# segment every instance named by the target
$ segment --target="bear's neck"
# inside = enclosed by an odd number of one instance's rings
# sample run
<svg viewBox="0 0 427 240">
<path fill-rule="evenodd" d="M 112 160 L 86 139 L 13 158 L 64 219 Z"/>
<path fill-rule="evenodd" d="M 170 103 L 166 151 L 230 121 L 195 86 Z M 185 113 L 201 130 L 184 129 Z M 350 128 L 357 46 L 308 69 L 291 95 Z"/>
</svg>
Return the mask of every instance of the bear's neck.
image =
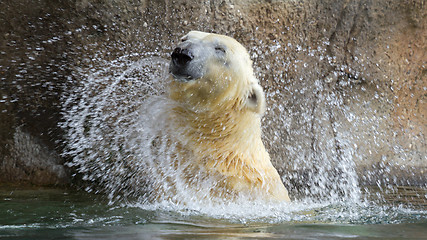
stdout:
<svg viewBox="0 0 427 240">
<path fill-rule="evenodd" d="M 253 168 L 264 167 L 271 165 L 269 156 L 261 140 L 261 131 L 260 116 L 250 111 L 245 110 L 225 109 L 215 112 L 193 112 L 177 106 L 173 111 L 173 121 L 178 124 L 177 128 L 182 130 L 182 139 L 187 139 L 188 142 L 183 143 L 189 150 L 198 155 L 197 159 L 213 159 L 216 164 L 224 165 L 221 167 L 226 175 L 229 169 L 234 174 L 241 175 L 236 170 L 235 165 L 238 165 Z"/>
<path fill-rule="evenodd" d="M 194 140 L 204 142 L 202 141 L 211 142 L 226 141 L 230 140 L 239 142 L 240 146 L 251 144 L 251 140 L 260 139 L 261 137 L 260 117 L 256 113 L 245 111 L 221 109 L 223 111 L 211 112 L 198 112 L 190 111 L 184 108 L 176 107 L 173 114 L 174 120 L 173 120 L 183 132 L 182 133 Z"/>
</svg>

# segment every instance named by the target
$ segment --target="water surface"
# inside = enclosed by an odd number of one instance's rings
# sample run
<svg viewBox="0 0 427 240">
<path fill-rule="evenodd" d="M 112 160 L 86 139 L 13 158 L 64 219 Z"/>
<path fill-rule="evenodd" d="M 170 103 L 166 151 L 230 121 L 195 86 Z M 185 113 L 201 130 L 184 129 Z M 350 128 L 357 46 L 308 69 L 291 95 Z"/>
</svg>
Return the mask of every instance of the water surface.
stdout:
<svg viewBox="0 0 427 240">
<path fill-rule="evenodd" d="M 122 203 L 109 204 L 108 199 L 102 196 L 74 190 L 52 189 L 34 189 L 20 190 L 3 187 L 0 192 L 0 238 L 5 239 L 278 239 L 404 239 L 424 239 L 427 234 L 426 190 L 416 189 L 406 195 L 387 195 L 381 204 L 366 200 L 356 203 L 337 202 L 333 203 L 301 200 L 286 205 L 262 206 L 255 203 L 245 203 L 238 205 L 208 206 L 199 208 L 178 206 L 171 203 L 156 204 Z M 418 197 L 414 197 L 414 193 L 418 193 Z"/>
</svg>

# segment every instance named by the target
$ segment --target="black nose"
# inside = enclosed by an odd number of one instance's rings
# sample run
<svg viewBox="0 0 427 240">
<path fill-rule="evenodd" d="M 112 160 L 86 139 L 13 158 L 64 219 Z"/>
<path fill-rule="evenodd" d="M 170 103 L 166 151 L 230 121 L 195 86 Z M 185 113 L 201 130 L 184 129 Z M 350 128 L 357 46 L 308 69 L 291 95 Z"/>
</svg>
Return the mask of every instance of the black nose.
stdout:
<svg viewBox="0 0 427 240">
<path fill-rule="evenodd" d="M 182 49 L 178 47 L 179 48 L 175 48 L 171 56 L 172 58 L 173 63 L 178 66 L 183 66 L 185 65 L 193 59 L 193 56 L 190 51 L 186 49 Z"/>
</svg>

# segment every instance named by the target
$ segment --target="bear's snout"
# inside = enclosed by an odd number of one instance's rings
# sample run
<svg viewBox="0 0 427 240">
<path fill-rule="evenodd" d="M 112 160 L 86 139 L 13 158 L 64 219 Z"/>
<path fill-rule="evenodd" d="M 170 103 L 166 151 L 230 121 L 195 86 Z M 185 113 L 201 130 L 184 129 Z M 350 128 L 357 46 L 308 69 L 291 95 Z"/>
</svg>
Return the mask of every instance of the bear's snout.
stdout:
<svg viewBox="0 0 427 240">
<path fill-rule="evenodd" d="M 171 55 L 171 60 L 169 68 L 169 72 L 172 74 L 175 79 L 184 82 L 185 82 L 203 77 L 203 65 L 204 67 L 203 57 L 200 57 L 200 52 L 198 52 L 197 48 L 194 44 L 190 46 L 187 45 L 183 46 L 179 46 L 174 49 Z"/>
<path fill-rule="evenodd" d="M 183 49 L 179 47 L 175 48 L 171 56 L 172 58 L 173 64 L 177 66 L 178 67 L 184 67 L 189 62 L 193 59 L 193 54 L 187 49 Z"/>
</svg>

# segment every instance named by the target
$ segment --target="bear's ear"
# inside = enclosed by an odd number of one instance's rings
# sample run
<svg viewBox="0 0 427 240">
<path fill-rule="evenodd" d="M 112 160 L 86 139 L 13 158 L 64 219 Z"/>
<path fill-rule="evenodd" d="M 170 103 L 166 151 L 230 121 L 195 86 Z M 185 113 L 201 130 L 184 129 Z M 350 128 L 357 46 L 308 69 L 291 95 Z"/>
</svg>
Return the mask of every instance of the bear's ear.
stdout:
<svg viewBox="0 0 427 240">
<path fill-rule="evenodd" d="M 251 89 L 248 94 L 246 100 L 246 107 L 255 112 L 262 115 L 264 113 L 265 109 L 265 98 L 264 93 L 260 85 L 256 84 L 253 84 Z"/>
</svg>

